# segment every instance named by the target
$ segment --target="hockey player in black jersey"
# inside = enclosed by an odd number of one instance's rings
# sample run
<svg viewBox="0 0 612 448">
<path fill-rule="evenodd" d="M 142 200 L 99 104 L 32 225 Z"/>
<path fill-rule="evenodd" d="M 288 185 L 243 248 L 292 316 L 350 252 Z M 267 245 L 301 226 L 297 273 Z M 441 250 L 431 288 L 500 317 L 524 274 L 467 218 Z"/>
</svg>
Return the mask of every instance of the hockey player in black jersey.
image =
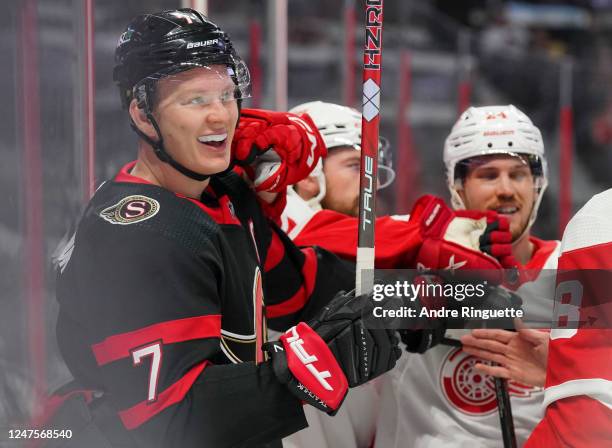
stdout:
<svg viewBox="0 0 612 448">
<path fill-rule="evenodd" d="M 371 304 L 370 298 L 336 294 L 341 289 L 351 289 L 355 269 L 319 248 L 297 248 L 262 212 L 258 196 L 247 182 L 230 169 L 233 163 L 247 164 L 260 155 L 255 151 L 232 151 L 232 139 L 239 117 L 241 100 L 248 96 L 249 75 L 226 33 L 207 18 L 188 8 L 135 17 L 119 39 L 114 76 L 134 129 L 140 137 L 137 160 L 125 166 L 116 177 L 100 186 L 86 209 L 60 263 L 57 297 L 61 307 L 56 330 L 61 352 L 75 380 L 57 395 L 67 399 L 56 417 L 75 432 L 70 447 L 192 447 L 277 446 L 279 439 L 307 425 L 301 406 L 311 404 L 333 415 L 350 387 L 361 384 L 392 368 L 399 354 L 396 337 L 388 330 L 366 330 L 361 322 L 362 308 Z M 270 191 L 279 191 L 303 171 L 306 176 L 326 149 L 308 117 L 275 118 L 265 126 L 253 129 L 272 143 L 283 137 L 290 138 L 289 151 L 273 155 L 283 161 L 277 171 L 265 174 Z M 287 332 L 277 342 L 266 342 L 266 326 Z M 81 414 L 78 425 L 70 419 Z"/>
</svg>

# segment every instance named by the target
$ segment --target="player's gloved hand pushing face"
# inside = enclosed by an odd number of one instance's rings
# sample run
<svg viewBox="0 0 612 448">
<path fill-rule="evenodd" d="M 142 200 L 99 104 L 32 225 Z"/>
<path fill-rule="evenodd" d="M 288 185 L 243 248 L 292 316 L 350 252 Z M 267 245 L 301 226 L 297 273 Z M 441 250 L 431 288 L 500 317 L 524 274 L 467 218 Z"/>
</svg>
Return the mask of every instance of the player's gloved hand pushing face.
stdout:
<svg viewBox="0 0 612 448">
<path fill-rule="evenodd" d="M 266 110 L 244 108 L 241 112 L 240 120 L 232 144 L 232 154 L 234 162 L 245 168 L 253 181 L 257 191 L 280 192 L 289 185 L 294 184 L 307 177 L 315 167 L 319 159 L 326 156 L 327 150 L 320 134 L 310 117 L 306 114 L 295 114 L 284 112 L 275 112 Z"/>
<path fill-rule="evenodd" d="M 343 401 L 349 387 L 358 386 L 386 372 L 395 366 L 396 360 L 401 356 L 401 351 L 398 347 L 398 340 L 393 330 L 366 328 L 364 317 L 370 314 L 373 302 L 371 296 L 365 295 L 356 297 L 352 294 L 339 293 L 310 323 L 301 323 L 285 332 L 278 341 L 265 344 L 264 349 L 271 355 L 275 374 L 298 398 L 332 415 L 336 413 Z"/>
<path fill-rule="evenodd" d="M 418 200 L 411 213 L 411 219 L 419 219 L 421 226 L 421 235 L 424 240 L 417 257 L 418 265 L 433 269 L 455 269 L 492 270 L 487 275 L 488 279 L 497 284 L 503 283 L 507 288 L 516 289 L 526 281 L 533 280 L 530 273 L 517 261 L 512 252 L 513 239 L 508 219 L 491 210 L 485 212 L 469 210 L 452 210 L 440 198 L 430 195 L 425 195 Z"/>
<path fill-rule="evenodd" d="M 426 195 L 418 199 L 411 213 L 411 219 L 419 220 L 422 245 L 417 256 L 417 268 L 457 270 L 478 270 L 480 275 L 485 275 L 491 283 L 500 284 L 505 281 L 503 269 L 512 266 L 512 238 L 507 219 L 492 211 L 483 212 L 466 210 L 455 211 L 448 207 L 441 198 L 430 195 Z"/>
</svg>

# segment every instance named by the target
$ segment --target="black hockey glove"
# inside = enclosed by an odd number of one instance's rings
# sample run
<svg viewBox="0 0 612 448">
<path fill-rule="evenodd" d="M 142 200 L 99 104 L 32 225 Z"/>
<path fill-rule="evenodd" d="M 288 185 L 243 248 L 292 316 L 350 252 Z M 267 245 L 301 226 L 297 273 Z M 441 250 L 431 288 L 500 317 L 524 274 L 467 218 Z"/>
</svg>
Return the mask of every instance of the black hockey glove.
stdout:
<svg viewBox="0 0 612 448">
<path fill-rule="evenodd" d="M 455 311 L 455 315 L 442 318 L 432 317 L 417 320 L 416 329 L 423 329 L 439 331 L 449 328 L 455 329 L 470 328 L 514 328 L 512 315 L 522 308 L 522 298 L 505 287 L 488 283 L 481 276 L 482 271 L 459 270 L 454 272 L 447 270 L 429 270 L 419 273 L 420 282 L 446 289 L 453 285 L 450 295 L 445 292 L 442 296 L 419 296 L 412 306 L 417 307 L 417 314 L 421 317 L 421 308 L 427 308 L 432 316 L 436 310 L 442 309 Z M 472 293 L 468 294 L 467 287 L 471 285 Z"/>
<path fill-rule="evenodd" d="M 264 344 L 264 349 L 271 355 L 275 374 L 298 398 L 332 415 L 337 412 L 349 388 L 360 385 L 392 369 L 401 353 L 393 330 L 365 328 L 364 320 L 371 312 L 373 301 L 370 295 L 355 296 L 351 293 L 340 293 L 312 320 L 307 324 L 302 322 L 282 335 L 279 341 Z"/>
<path fill-rule="evenodd" d="M 402 341 L 405 345 L 406 352 L 417 353 L 421 354 L 441 343 L 445 337 L 446 327 L 440 323 L 439 327 L 432 329 L 422 329 L 418 330 L 402 329 L 398 330 Z"/>
<path fill-rule="evenodd" d="M 483 297 L 464 298 L 459 300 L 451 296 L 443 298 L 420 298 L 411 305 L 415 308 L 415 314 L 421 316 L 421 308 L 427 308 L 430 312 L 445 308 L 456 312 L 457 317 L 424 317 L 411 320 L 408 326 L 398 330 L 407 352 L 422 353 L 445 341 L 445 333 L 448 328 L 456 329 L 479 328 L 496 328 L 515 329 L 511 310 L 520 310 L 522 305 L 522 299 L 516 294 L 501 286 L 487 286 Z M 428 271 L 424 276 L 431 275 L 437 278 L 436 282 L 442 281 L 442 284 L 457 283 L 458 279 L 444 271 Z M 469 283 L 469 273 L 465 273 L 460 277 L 464 282 Z M 504 310 L 503 317 L 498 317 L 493 314 Z M 464 314 L 467 309 L 470 313 Z"/>
<path fill-rule="evenodd" d="M 349 387 L 356 387 L 386 372 L 394 367 L 397 359 L 401 356 L 401 351 L 398 347 L 399 340 L 395 334 L 395 330 L 366 328 L 364 320 L 372 316 L 372 310 L 375 304 L 371 294 L 355 297 L 353 292 L 349 293 L 340 293 L 309 323 L 316 332 L 325 340 L 339 362 L 348 379 Z"/>
</svg>

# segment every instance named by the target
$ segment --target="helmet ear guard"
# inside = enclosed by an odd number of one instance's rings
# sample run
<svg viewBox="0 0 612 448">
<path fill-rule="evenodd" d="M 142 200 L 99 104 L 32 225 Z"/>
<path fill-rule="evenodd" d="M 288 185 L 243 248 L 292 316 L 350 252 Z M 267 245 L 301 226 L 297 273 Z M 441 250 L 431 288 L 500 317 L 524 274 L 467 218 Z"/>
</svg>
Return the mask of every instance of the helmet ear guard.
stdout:
<svg viewBox="0 0 612 448">
<path fill-rule="evenodd" d="M 131 103 L 131 100 L 136 100 L 137 107 L 142 110 L 147 114 L 152 113 L 154 106 L 155 84 L 146 80 L 144 80 L 132 88 L 132 92 L 129 97 Z M 129 108 L 129 102 L 128 105 Z"/>
</svg>

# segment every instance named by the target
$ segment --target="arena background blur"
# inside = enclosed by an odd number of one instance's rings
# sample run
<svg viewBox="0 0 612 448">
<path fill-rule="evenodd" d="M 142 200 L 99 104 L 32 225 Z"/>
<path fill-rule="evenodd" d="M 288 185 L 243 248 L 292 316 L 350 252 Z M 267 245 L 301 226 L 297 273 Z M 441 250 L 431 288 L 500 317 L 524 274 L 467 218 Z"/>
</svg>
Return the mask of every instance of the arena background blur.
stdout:
<svg viewBox="0 0 612 448">
<path fill-rule="evenodd" d="M 54 332 L 57 305 L 54 298 L 55 276 L 52 259 L 60 242 L 66 238 L 92 190 L 135 156 L 136 135 L 131 131 L 112 79 L 113 55 L 119 34 L 130 18 L 136 14 L 197 4 L 233 36 L 241 56 L 249 63 L 254 79 L 254 97 L 244 105 L 271 108 L 286 108 L 315 99 L 361 106 L 361 74 L 364 0 L 209 0 L 205 2 L 170 0 L 7 0 L 0 18 L 0 55 L 5 69 L 0 70 L 0 95 L 3 105 L 0 114 L 0 185 L 2 201 L 0 228 L 0 447 L 6 442 L 7 429 L 19 426 L 39 406 L 43 396 L 70 378 L 58 355 Z M 426 191 L 447 197 L 442 160 L 442 144 L 459 113 L 469 105 L 513 103 L 526 112 L 543 132 L 550 168 L 550 182 L 534 232 L 542 238 L 559 238 L 564 223 L 591 195 L 612 186 L 612 0 L 539 1 L 517 2 L 486 0 L 385 0 L 381 134 L 390 139 L 398 178 L 395 185 L 380 193 L 379 214 L 408 212 L 415 198 Z"/>
</svg>

